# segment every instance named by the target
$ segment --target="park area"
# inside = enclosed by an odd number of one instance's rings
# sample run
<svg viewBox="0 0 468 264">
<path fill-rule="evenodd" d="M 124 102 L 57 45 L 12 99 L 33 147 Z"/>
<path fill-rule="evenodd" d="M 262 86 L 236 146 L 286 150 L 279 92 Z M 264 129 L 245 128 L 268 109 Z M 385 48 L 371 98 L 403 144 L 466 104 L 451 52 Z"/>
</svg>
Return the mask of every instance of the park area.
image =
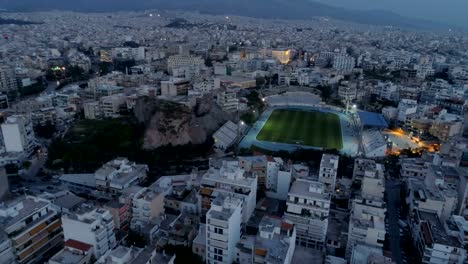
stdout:
<svg viewBox="0 0 468 264">
<path fill-rule="evenodd" d="M 275 109 L 272 113 L 258 135 L 256 139 L 262 141 L 291 144 L 329 149 L 334 149 L 341 150 L 343 145 L 340 118 L 336 114 L 317 111 L 311 111 L 292 109 Z"/>
</svg>

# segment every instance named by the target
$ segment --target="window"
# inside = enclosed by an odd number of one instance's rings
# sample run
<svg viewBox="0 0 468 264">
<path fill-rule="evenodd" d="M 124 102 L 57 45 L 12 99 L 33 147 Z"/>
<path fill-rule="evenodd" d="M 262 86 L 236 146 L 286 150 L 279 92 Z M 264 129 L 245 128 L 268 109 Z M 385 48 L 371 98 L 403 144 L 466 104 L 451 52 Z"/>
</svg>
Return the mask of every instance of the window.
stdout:
<svg viewBox="0 0 468 264">
<path fill-rule="evenodd" d="M 223 229 L 215 227 L 214 230 L 215 233 L 218 234 L 223 234 Z"/>
<path fill-rule="evenodd" d="M 215 248 L 214 250 L 215 254 L 223 255 L 223 250 L 221 249 Z"/>
</svg>

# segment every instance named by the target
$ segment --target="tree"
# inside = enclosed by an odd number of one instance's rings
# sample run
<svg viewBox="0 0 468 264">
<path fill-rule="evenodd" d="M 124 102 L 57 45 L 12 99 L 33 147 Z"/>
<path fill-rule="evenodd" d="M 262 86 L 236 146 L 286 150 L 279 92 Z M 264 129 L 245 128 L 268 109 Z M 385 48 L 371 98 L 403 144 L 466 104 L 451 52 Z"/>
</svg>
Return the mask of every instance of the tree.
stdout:
<svg viewBox="0 0 468 264">
<path fill-rule="evenodd" d="M 53 124 L 50 121 L 43 125 L 39 125 L 34 128 L 35 134 L 40 137 L 48 139 L 52 138 L 55 132 L 57 131 L 55 125 Z"/>
<path fill-rule="evenodd" d="M 205 60 L 205 66 L 208 67 L 212 67 L 213 65 L 212 61 L 210 57 L 207 57 Z"/>
<path fill-rule="evenodd" d="M 322 99 L 326 100 L 330 99 L 331 95 L 331 88 L 328 86 L 323 86 L 319 85 L 318 87 L 317 85 L 317 89 L 321 91 L 322 97 Z"/>
</svg>

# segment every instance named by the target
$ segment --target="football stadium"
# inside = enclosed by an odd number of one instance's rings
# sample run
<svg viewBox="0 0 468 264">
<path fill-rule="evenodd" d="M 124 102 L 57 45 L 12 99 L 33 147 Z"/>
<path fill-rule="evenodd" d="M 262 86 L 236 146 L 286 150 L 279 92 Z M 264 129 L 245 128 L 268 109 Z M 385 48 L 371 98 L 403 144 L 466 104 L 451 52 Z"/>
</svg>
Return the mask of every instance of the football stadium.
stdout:
<svg viewBox="0 0 468 264">
<path fill-rule="evenodd" d="M 359 150 L 359 131 L 352 116 L 346 114 L 343 109 L 323 104 L 319 98 L 311 93 L 299 92 L 289 92 L 284 94 L 265 97 L 268 108 L 259 118 L 244 137 L 240 144 L 240 148 L 248 148 L 255 147 L 272 151 L 294 151 L 300 149 L 336 149 L 347 155 L 356 156 Z"/>
<path fill-rule="evenodd" d="M 274 109 L 260 132 L 257 136 L 257 140 L 283 143 L 296 144 L 307 146 L 318 147 L 328 149 L 336 149 L 341 150 L 343 146 L 340 120 L 338 115 L 331 113 L 326 113 L 312 110 L 296 109 Z"/>
</svg>

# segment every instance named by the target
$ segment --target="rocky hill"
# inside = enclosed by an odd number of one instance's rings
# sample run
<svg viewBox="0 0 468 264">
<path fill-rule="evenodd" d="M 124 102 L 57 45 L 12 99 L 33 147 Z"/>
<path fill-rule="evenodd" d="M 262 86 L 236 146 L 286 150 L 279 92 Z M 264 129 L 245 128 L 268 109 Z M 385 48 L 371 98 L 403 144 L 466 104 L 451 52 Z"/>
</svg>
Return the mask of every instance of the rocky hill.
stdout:
<svg viewBox="0 0 468 264">
<path fill-rule="evenodd" d="M 222 111 L 215 103 L 211 97 L 205 97 L 198 100 L 195 106 L 192 108 L 185 105 L 163 100 L 148 98 L 142 98 L 137 101 L 134 112 L 138 120 L 145 125 L 145 130 L 143 147 L 146 149 L 154 149 L 166 145 L 182 145 L 190 143 L 197 144 L 202 143 L 210 136 L 232 116 Z"/>
</svg>

